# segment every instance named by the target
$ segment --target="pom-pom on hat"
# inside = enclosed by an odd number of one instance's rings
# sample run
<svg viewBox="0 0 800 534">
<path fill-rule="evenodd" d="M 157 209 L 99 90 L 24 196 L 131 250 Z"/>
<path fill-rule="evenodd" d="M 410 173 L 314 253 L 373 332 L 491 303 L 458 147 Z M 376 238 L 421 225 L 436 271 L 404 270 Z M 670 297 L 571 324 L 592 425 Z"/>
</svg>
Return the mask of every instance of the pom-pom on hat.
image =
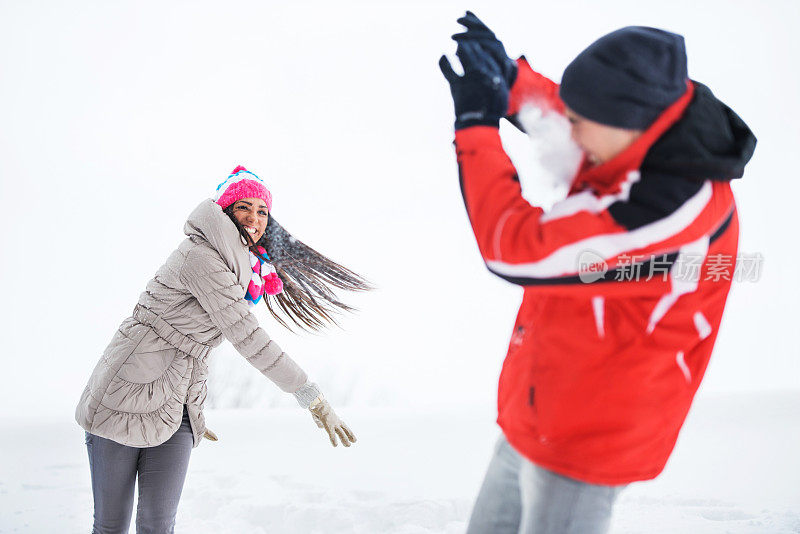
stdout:
<svg viewBox="0 0 800 534">
<path fill-rule="evenodd" d="M 263 200 L 267 206 L 268 211 L 271 211 L 272 205 L 272 195 L 264 183 L 259 177 L 247 170 L 242 166 L 237 166 L 224 182 L 217 186 L 215 197 L 215 202 L 224 209 L 235 202 L 244 198 L 258 198 Z"/>
</svg>

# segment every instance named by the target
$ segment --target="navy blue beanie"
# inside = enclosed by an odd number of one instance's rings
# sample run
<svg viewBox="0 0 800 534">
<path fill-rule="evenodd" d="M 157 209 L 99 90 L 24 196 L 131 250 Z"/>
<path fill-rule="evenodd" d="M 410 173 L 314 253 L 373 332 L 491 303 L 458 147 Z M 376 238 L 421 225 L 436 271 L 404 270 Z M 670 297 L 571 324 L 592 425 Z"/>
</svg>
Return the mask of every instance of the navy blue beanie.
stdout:
<svg viewBox="0 0 800 534">
<path fill-rule="evenodd" d="M 629 129 L 645 129 L 659 116 L 661 112 L 683 95 L 687 88 L 687 61 L 683 36 L 654 28 L 639 26 L 630 26 L 615 31 L 600 38 L 583 51 L 568 65 L 563 74 L 559 94 L 564 103 L 576 113 L 588 119 L 606 125 Z"/>
</svg>

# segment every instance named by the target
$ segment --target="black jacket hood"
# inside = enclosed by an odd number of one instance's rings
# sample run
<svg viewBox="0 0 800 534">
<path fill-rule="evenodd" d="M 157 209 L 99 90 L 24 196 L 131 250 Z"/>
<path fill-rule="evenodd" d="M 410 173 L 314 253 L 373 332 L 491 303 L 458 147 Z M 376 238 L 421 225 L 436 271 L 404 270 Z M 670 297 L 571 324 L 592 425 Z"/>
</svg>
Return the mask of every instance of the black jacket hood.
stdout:
<svg viewBox="0 0 800 534">
<path fill-rule="evenodd" d="M 756 145 L 756 138 L 750 129 L 736 113 L 715 97 L 709 88 L 694 81 L 695 93 L 683 116 L 652 145 L 642 164 L 642 170 L 660 174 L 673 175 L 700 180 L 710 179 L 724 181 L 742 177 L 745 166 L 752 156 Z"/>
</svg>

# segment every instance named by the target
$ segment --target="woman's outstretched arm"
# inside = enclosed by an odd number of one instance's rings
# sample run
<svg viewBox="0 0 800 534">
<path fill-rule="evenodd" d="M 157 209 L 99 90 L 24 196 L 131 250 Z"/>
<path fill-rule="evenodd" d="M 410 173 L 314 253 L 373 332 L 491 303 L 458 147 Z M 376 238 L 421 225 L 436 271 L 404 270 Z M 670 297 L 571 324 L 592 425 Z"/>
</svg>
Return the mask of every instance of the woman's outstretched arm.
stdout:
<svg viewBox="0 0 800 534">
<path fill-rule="evenodd" d="M 180 280 L 208 314 L 211 320 L 247 361 L 284 391 L 295 394 L 300 404 L 306 408 L 320 393 L 315 384 L 309 383 L 307 374 L 294 360 L 290 358 L 259 324 L 242 294 L 242 289 L 236 276 L 219 256 L 196 247 L 188 253 L 180 273 Z"/>
<path fill-rule="evenodd" d="M 326 431 L 333 446 L 337 446 L 337 438 L 346 447 L 356 440 L 352 432 L 336 414 L 315 383 L 309 381 L 306 372 L 279 347 L 259 324 L 244 296 L 243 290 L 236 276 L 218 255 L 196 247 L 187 254 L 179 276 L 181 281 L 209 315 L 211 320 L 247 361 L 284 391 L 292 393 L 303 408 L 310 409 L 315 422 Z"/>
</svg>

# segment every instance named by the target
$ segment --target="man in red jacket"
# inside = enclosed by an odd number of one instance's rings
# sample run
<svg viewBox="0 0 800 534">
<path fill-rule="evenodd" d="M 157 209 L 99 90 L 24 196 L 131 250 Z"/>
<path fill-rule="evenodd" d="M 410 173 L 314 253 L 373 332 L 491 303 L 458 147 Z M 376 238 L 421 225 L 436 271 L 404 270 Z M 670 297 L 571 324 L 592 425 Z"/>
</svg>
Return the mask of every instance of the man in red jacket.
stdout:
<svg viewBox="0 0 800 534">
<path fill-rule="evenodd" d="M 459 19 L 468 31 L 454 36 L 464 75 L 457 75 L 444 55 L 439 64 L 451 88 L 456 112 L 455 141 L 461 189 L 480 252 L 491 272 L 525 289 L 499 382 L 498 423 L 503 431 L 470 519 L 468 533 L 598 533 L 607 531 L 614 499 L 627 483 L 654 478 L 663 470 L 706 368 L 720 324 L 735 265 L 739 222 L 729 180 L 740 177 L 754 150 L 756 139 L 743 121 L 703 85 L 688 78 L 683 37 L 648 27 L 626 27 L 604 36 L 578 55 L 564 71 L 560 86 L 532 70 L 525 58 L 512 61 L 492 32 L 471 13 Z M 523 200 L 516 171 L 502 147 L 497 125 L 503 116 L 519 126 L 517 115 L 524 105 L 536 105 L 548 113 L 565 113 L 584 158 L 567 197 L 546 211 Z"/>
</svg>

